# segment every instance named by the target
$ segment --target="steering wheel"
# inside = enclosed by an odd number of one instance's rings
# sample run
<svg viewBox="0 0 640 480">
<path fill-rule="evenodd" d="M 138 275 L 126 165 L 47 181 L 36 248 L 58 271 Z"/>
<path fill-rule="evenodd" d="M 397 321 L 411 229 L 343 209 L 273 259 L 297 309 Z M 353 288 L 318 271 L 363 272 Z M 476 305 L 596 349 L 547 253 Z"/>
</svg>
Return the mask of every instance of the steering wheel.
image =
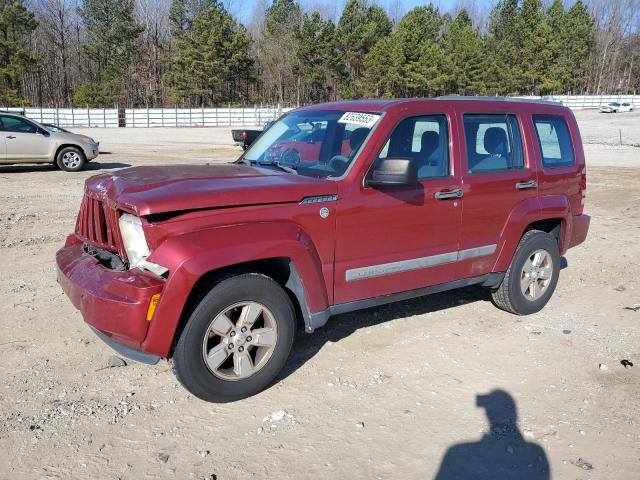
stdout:
<svg viewBox="0 0 640 480">
<path fill-rule="evenodd" d="M 283 163 L 290 165 L 295 166 L 299 165 L 301 160 L 300 153 L 294 148 L 292 148 L 287 150 L 282 154 L 281 159 Z"/>
</svg>

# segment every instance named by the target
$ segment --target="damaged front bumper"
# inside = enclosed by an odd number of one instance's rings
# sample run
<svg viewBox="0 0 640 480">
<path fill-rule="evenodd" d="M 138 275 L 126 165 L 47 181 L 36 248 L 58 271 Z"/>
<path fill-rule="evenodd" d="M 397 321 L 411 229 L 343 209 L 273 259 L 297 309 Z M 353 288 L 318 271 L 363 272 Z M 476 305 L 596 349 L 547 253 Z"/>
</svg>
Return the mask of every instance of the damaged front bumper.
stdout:
<svg viewBox="0 0 640 480">
<path fill-rule="evenodd" d="M 57 271 L 58 282 L 75 307 L 81 312 L 85 322 L 96 331 L 103 340 L 121 354 L 131 359 L 148 363 L 156 363 L 159 357 L 142 351 L 141 346 L 146 336 L 149 326 L 149 308 L 154 295 L 161 294 L 165 284 L 165 280 L 150 273 L 136 269 L 128 270 L 115 270 L 107 268 L 100 259 L 87 253 L 84 246 L 74 235 L 67 239 L 66 245 L 56 253 Z"/>
</svg>

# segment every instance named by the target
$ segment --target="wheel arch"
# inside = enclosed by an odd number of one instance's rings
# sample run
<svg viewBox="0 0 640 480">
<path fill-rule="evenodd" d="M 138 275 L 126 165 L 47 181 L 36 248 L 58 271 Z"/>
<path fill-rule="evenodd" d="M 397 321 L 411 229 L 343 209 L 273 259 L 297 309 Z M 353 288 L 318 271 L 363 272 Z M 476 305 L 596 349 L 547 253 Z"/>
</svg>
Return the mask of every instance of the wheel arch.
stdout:
<svg viewBox="0 0 640 480">
<path fill-rule="evenodd" d="M 58 158 L 59 153 L 65 148 L 72 147 L 78 149 L 82 155 L 86 158 L 84 151 L 82 147 L 76 144 L 70 143 L 63 143 L 57 147 L 54 154 L 53 158 L 52 163 L 56 163 Z"/>
<path fill-rule="evenodd" d="M 311 315 L 308 309 L 303 284 L 295 264 L 290 257 L 274 257 L 244 262 L 227 266 L 209 271 L 200 277 L 193 286 L 186 300 L 176 327 L 168 356 L 171 357 L 176 344 L 190 317 L 197 305 L 214 286 L 225 279 L 245 273 L 259 273 L 272 279 L 283 288 L 291 300 L 295 310 L 297 319 L 308 326 Z"/>
<path fill-rule="evenodd" d="M 215 228 L 174 237 L 164 242 L 149 260 L 169 268 L 169 276 L 143 344 L 146 350 L 164 357 L 170 355 L 175 339 L 188 320 L 192 307 L 201 295 L 222 279 L 239 273 L 254 272 L 267 275 L 283 287 L 291 299 L 299 317 L 303 319 L 307 330 L 315 312 L 328 310 L 329 300 L 319 256 L 310 238 L 299 226 L 292 224 L 277 224 L 263 223 L 258 226 L 250 224 Z"/>
<path fill-rule="evenodd" d="M 517 205 L 507 220 L 501 234 L 499 253 L 492 271 L 499 272 L 506 271 L 523 235 L 530 230 L 539 230 L 549 233 L 557 240 L 559 249 L 561 255 L 566 252 L 567 240 L 570 234 L 570 205 L 566 196 L 550 196 L 523 202 Z"/>
</svg>

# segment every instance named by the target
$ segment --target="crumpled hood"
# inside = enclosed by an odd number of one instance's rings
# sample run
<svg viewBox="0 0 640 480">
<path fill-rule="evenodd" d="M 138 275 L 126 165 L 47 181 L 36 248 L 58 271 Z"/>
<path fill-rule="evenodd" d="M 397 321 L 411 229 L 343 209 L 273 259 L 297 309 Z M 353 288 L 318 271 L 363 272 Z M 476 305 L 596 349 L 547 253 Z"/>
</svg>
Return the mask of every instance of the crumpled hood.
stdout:
<svg viewBox="0 0 640 480">
<path fill-rule="evenodd" d="M 304 198 L 310 196 L 335 194 L 338 189 L 335 182 L 281 172 L 268 168 L 252 167 L 241 164 L 221 164 L 217 165 L 192 165 L 146 166 L 123 169 L 111 174 L 97 175 L 87 179 L 85 187 L 88 192 L 100 198 L 106 198 L 111 202 L 141 216 L 153 214 L 187 210 L 278 203 L 298 202 Z"/>
</svg>

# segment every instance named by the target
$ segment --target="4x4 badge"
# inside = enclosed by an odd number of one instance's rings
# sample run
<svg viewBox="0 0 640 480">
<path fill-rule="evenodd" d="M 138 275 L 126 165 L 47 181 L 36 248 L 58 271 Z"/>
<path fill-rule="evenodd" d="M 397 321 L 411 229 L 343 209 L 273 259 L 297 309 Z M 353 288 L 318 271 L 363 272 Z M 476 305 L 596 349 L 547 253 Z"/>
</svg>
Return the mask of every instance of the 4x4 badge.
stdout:
<svg viewBox="0 0 640 480">
<path fill-rule="evenodd" d="M 319 213 L 322 218 L 327 218 L 329 215 L 329 209 L 325 207 L 321 208 Z"/>
</svg>

